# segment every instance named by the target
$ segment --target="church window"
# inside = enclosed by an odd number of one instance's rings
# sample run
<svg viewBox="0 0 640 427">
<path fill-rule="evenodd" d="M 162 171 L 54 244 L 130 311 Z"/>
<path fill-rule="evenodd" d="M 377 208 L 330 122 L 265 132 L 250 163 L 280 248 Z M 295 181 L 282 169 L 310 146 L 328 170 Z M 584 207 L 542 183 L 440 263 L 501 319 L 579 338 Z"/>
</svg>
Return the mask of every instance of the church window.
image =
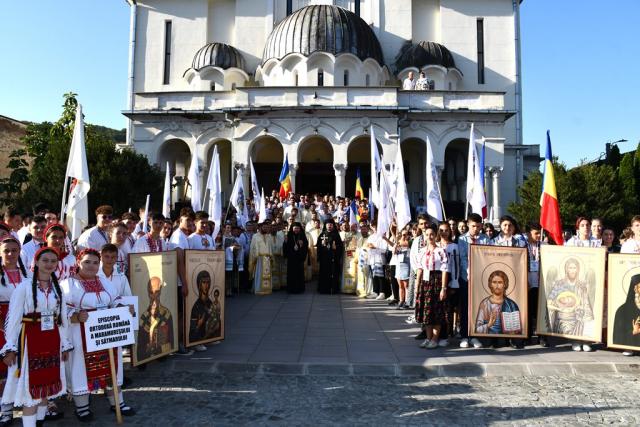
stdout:
<svg viewBox="0 0 640 427">
<path fill-rule="evenodd" d="M 324 86 L 324 73 L 323 69 L 319 69 L 318 71 L 317 78 L 317 85 L 320 86 Z"/>
<path fill-rule="evenodd" d="M 170 82 L 171 44 L 172 21 L 168 20 L 165 23 L 165 32 L 164 61 L 163 80 L 163 84 L 168 85 Z"/>
<path fill-rule="evenodd" d="M 370 75 L 368 74 L 366 74 L 365 79 L 365 84 L 368 88 L 370 85 Z"/>
<path fill-rule="evenodd" d="M 344 70 L 343 79 L 343 86 L 345 86 L 345 87 L 349 85 L 349 70 Z"/>
<path fill-rule="evenodd" d="M 477 62 L 478 84 L 485 84 L 485 63 L 484 40 L 484 20 L 481 18 L 477 18 Z"/>
</svg>

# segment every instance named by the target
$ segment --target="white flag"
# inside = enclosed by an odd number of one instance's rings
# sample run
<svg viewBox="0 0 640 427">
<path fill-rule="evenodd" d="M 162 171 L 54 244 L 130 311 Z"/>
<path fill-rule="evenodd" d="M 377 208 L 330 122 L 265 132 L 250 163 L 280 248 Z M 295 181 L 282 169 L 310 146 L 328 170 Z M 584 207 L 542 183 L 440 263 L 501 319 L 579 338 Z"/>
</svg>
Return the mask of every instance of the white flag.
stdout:
<svg viewBox="0 0 640 427">
<path fill-rule="evenodd" d="M 263 205 L 261 200 L 263 196 L 261 198 L 260 188 L 258 185 L 257 178 L 251 157 L 250 159 L 251 184 L 251 189 L 253 194 L 252 198 L 253 196 L 254 209 L 258 210 L 259 217 L 263 216 L 263 214 L 266 219 L 266 212 L 259 211 L 261 210 Z"/>
<path fill-rule="evenodd" d="M 264 193 L 264 189 L 262 189 L 262 194 L 259 200 L 260 200 L 259 205 L 259 214 L 258 223 L 262 223 L 267 220 L 266 209 Z"/>
<path fill-rule="evenodd" d="M 241 174 L 238 168 L 233 189 L 231 194 L 230 201 L 231 205 L 236 209 L 236 213 L 238 225 L 244 227 L 248 219 L 248 213 L 246 203 L 246 199 L 242 175 Z"/>
<path fill-rule="evenodd" d="M 482 215 L 483 209 L 486 205 L 483 182 L 484 180 L 484 173 L 480 169 L 480 163 L 476 148 L 476 135 L 474 129 L 474 125 L 472 122 L 471 126 L 468 159 L 466 192 L 467 204 L 471 206 L 471 212 Z"/>
<path fill-rule="evenodd" d="M 395 210 L 397 225 L 397 229 L 400 230 L 407 224 L 411 222 L 411 216 L 409 198 L 405 178 L 402 154 L 401 153 L 400 144 L 398 143 L 397 151 L 395 161 L 394 175 L 396 180 L 395 187 Z"/>
<path fill-rule="evenodd" d="M 383 169 L 380 175 L 380 191 L 379 195 L 380 205 L 378 211 L 376 229 L 376 235 L 380 237 L 384 236 L 388 232 L 392 222 L 393 210 L 392 203 L 390 199 L 388 180 L 389 178 L 386 171 Z"/>
<path fill-rule="evenodd" d="M 163 196 L 163 202 L 162 213 L 165 218 L 170 218 L 171 204 L 171 185 L 170 168 L 168 160 L 166 163 L 166 170 L 164 187 Z"/>
<path fill-rule="evenodd" d="M 378 181 L 378 174 L 382 168 L 382 163 L 378 149 L 377 145 L 377 141 L 375 137 L 373 125 L 372 124 L 370 128 L 371 154 L 371 191 L 374 204 L 379 207 L 380 205 L 380 201 L 378 195 L 380 191 Z"/>
<path fill-rule="evenodd" d="M 442 221 L 443 219 L 443 215 L 441 201 L 440 185 L 429 138 L 427 135 L 427 161 L 426 165 L 427 189 L 427 201 L 426 199 L 427 214 L 433 218 Z"/>
<path fill-rule="evenodd" d="M 66 214 L 66 224 L 71 234 L 71 239 L 74 240 L 78 238 L 84 229 L 89 223 L 88 200 L 87 196 L 90 189 L 90 183 L 85 146 L 85 142 L 84 121 L 82 111 L 82 106 L 78 104 L 76 112 L 73 135 L 66 172 L 66 177 L 72 178 L 69 194 L 65 208 Z"/>
<path fill-rule="evenodd" d="M 349 224 L 350 226 L 354 225 L 358 226 L 357 212 L 357 208 L 355 200 L 352 200 L 352 202 L 349 206 Z"/>
<path fill-rule="evenodd" d="M 208 213 L 210 218 L 214 223 L 213 238 L 215 239 L 221 227 L 222 214 L 221 191 L 220 165 L 217 145 L 215 146 L 208 175 L 205 191 L 209 189 Z"/>
<path fill-rule="evenodd" d="M 188 173 L 188 180 L 191 187 L 191 201 L 192 209 L 196 212 L 202 210 L 201 201 L 202 198 L 199 174 L 200 167 L 196 148 L 194 148 L 192 156 L 191 164 Z"/>
</svg>

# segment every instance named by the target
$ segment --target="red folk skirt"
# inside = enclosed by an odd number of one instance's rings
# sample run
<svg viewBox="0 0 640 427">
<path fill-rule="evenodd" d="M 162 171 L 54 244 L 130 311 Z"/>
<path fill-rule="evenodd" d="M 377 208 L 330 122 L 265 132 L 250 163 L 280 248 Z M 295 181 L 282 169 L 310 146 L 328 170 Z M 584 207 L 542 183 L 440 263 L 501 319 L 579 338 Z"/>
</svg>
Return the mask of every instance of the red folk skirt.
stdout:
<svg viewBox="0 0 640 427">
<path fill-rule="evenodd" d="M 87 376 L 87 384 L 89 391 L 93 391 L 106 388 L 106 387 L 111 385 L 111 373 L 109 359 L 109 354 L 108 350 L 97 351 L 88 353 L 87 351 L 85 333 L 85 324 L 82 322 L 82 340 L 86 374 Z M 117 351 L 114 350 L 114 362 L 117 367 Z"/>
<path fill-rule="evenodd" d="M 42 331 L 40 321 L 40 313 L 31 313 L 23 317 L 23 324 L 21 334 L 20 348 L 18 356 L 18 366 L 17 375 L 20 375 L 22 359 L 24 354 L 25 343 L 28 343 L 28 349 L 29 389 L 32 399 L 44 399 L 50 396 L 58 394 L 62 389 L 62 383 L 60 375 L 60 353 L 61 349 L 59 332 L 57 322 L 54 321 L 54 326 L 52 330 Z"/>
</svg>

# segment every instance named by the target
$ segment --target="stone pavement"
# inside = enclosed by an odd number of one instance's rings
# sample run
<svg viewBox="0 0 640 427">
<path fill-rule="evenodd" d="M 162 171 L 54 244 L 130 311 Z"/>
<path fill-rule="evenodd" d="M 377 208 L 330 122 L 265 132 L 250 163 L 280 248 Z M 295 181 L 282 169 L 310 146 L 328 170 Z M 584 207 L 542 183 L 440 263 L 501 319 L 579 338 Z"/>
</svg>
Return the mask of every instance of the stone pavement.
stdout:
<svg viewBox="0 0 640 427">
<path fill-rule="evenodd" d="M 131 372 L 134 385 L 124 393 L 126 401 L 137 409 L 137 416 L 125 418 L 125 425 L 142 426 L 293 426 L 388 426 L 392 425 L 415 426 L 520 426 L 543 425 L 565 426 L 613 424 L 627 426 L 640 424 L 640 384 L 636 374 L 554 376 L 442 378 L 426 379 L 414 377 L 303 376 L 287 375 L 207 374 L 188 372 L 171 375 L 155 369 L 151 371 Z M 115 418 L 109 411 L 104 397 L 96 395 L 92 402 L 96 426 L 113 426 Z M 61 426 L 78 425 L 68 404 L 65 419 L 48 425 Z"/>
<path fill-rule="evenodd" d="M 127 374 L 134 382 L 125 392 L 125 401 L 137 409 L 138 415 L 125 419 L 125 425 L 145 426 L 342 425 L 388 426 L 463 425 L 527 426 L 532 425 L 640 425 L 640 358 L 627 358 L 616 352 L 574 353 L 567 344 L 549 349 L 533 346 L 524 350 L 502 349 L 461 349 L 456 346 L 434 350 L 420 349 L 412 336 L 418 332 L 417 326 L 404 323 L 409 312 L 390 309 L 386 303 L 341 295 L 332 296 L 311 294 L 289 296 L 285 292 L 263 297 L 243 295 L 226 300 L 226 340 L 190 357 L 174 356 L 149 364 L 145 370 L 128 369 Z M 96 395 L 91 399 L 97 426 L 115 425 L 104 396 Z M 60 402 L 67 415 L 63 420 L 48 424 L 58 426 L 77 425 L 71 404 Z"/>
<path fill-rule="evenodd" d="M 419 326 L 406 324 L 405 320 L 412 311 L 391 309 L 384 301 L 367 300 L 348 295 L 322 295 L 309 292 L 302 295 L 289 295 L 281 291 L 268 296 L 241 295 L 227 299 L 225 340 L 209 347 L 206 352 L 194 354 L 191 358 L 194 364 L 211 372 L 257 372 L 278 370 L 284 373 L 311 374 L 315 373 L 338 374 L 413 375 L 417 374 L 478 376 L 489 375 L 534 375 L 591 373 L 640 372 L 640 358 L 628 358 L 615 351 L 573 352 L 567 342 L 560 341 L 553 347 L 528 346 L 525 350 L 514 350 L 509 347 L 497 349 L 460 349 L 455 340 L 450 347 L 433 350 L 421 349 L 413 338 L 419 331 Z M 174 358 L 172 364 L 182 364 L 184 360 Z"/>
</svg>

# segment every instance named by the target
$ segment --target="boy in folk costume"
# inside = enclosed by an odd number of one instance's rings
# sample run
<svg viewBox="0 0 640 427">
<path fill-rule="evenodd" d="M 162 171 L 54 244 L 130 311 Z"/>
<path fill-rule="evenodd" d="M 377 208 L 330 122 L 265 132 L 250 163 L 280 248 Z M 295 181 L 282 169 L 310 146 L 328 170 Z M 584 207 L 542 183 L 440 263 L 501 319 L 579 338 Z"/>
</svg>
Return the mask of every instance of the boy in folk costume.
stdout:
<svg viewBox="0 0 640 427">
<path fill-rule="evenodd" d="M 150 224 L 150 230 L 147 234 L 142 234 L 136 241 L 130 253 L 153 253 L 167 251 L 168 249 L 166 242 L 161 238 L 160 233 L 163 227 L 165 218 L 161 213 L 154 213 L 150 215 L 151 219 Z"/>
<path fill-rule="evenodd" d="M 108 205 L 98 206 L 95 212 L 96 216 L 97 225 L 88 229 L 82 233 L 78 239 L 77 246 L 77 250 L 79 251 L 86 248 L 91 248 L 99 251 L 103 245 L 110 243 L 108 233 L 113 217 L 113 208 Z"/>
<path fill-rule="evenodd" d="M 272 291 L 272 264 L 273 260 L 272 247 L 272 238 L 270 235 L 270 225 L 264 222 L 260 227 L 260 232 L 254 235 L 251 241 L 249 264 L 249 273 L 253 279 L 253 289 L 255 294 L 260 295 L 270 294 Z"/>
<path fill-rule="evenodd" d="M 20 256 L 23 265 L 28 266 L 32 266 L 33 258 L 38 249 L 44 246 L 44 232 L 47 226 L 47 222 L 45 217 L 37 215 L 33 217 L 29 226 L 29 231 L 31 236 L 31 240 L 23 245 L 21 249 Z"/>
<path fill-rule="evenodd" d="M 198 250 L 215 250 L 215 244 L 213 239 L 207 232 L 208 229 L 209 217 L 207 213 L 203 211 L 199 211 L 195 213 L 195 232 L 188 237 L 189 249 Z"/>
<path fill-rule="evenodd" d="M 12 294 L 5 329 L 6 342 L 0 353 L 5 365 L 10 366 L 2 398 L 3 405 L 23 406 L 23 426 L 34 427 L 43 423 L 47 412 L 47 400 L 55 398 L 66 393 L 65 367 L 63 362 L 67 360 L 68 354 L 73 348 L 67 337 L 68 320 L 66 316 L 66 300 L 60 288 L 55 274 L 59 258 L 56 248 L 42 247 L 34 256 L 34 278 L 24 279 Z"/>
</svg>

